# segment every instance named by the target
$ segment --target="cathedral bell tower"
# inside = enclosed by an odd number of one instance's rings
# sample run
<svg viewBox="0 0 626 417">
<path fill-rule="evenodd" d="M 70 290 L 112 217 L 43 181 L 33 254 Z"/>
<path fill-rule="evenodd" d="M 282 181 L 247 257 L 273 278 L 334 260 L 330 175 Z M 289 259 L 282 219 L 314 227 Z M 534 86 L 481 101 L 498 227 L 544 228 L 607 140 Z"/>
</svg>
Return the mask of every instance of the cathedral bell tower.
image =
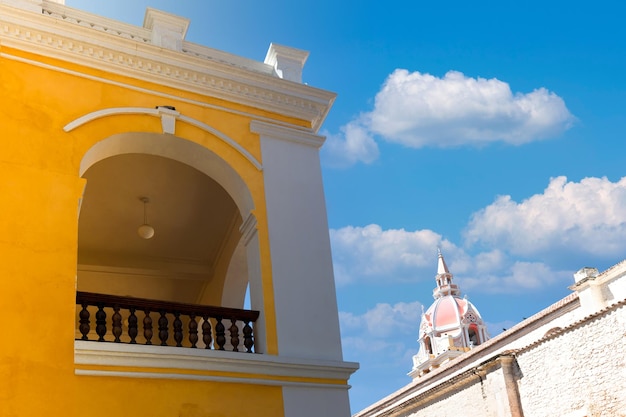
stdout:
<svg viewBox="0 0 626 417">
<path fill-rule="evenodd" d="M 461 292 L 458 286 L 453 283 L 453 276 L 450 272 L 440 251 L 438 255 L 438 266 L 436 278 L 436 287 L 433 291 L 434 302 L 422 315 L 418 338 L 419 348 L 418 352 L 413 358 L 413 367 L 409 375 L 414 379 L 418 378 L 445 363 L 489 339 L 485 324 L 479 312 L 469 300 L 460 297 Z"/>
</svg>

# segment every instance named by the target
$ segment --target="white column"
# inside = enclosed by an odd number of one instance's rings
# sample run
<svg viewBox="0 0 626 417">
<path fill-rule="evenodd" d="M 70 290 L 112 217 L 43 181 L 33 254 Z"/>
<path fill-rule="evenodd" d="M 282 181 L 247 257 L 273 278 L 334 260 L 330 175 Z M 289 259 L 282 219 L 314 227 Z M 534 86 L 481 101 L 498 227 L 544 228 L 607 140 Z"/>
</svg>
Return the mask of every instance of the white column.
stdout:
<svg viewBox="0 0 626 417">
<path fill-rule="evenodd" d="M 319 157 L 319 148 L 323 142 L 323 138 L 313 134 L 260 122 L 252 122 L 251 131 L 260 134 L 268 226 L 269 234 L 279 356 L 342 362 L 341 342 L 327 218 Z M 283 386 L 284 413 L 286 417 L 350 417 L 348 386 L 312 386 L 307 387 L 297 386 Z M 354 371 L 357 364 L 350 364 Z"/>
<path fill-rule="evenodd" d="M 325 138 L 309 133 L 260 122 L 251 122 L 251 131 L 260 134 L 269 234 L 279 356 L 331 360 L 342 360 L 340 333 L 328 227 L 319 156 L 319 148 Z"/>
<path fill-rule="evenodd" d="M 350 417 L 350 410 L 348 396 L 348 391 L 346 387 L 338 388 L 295 387 L 283 387 L 284 409 L 285 417 Z"/>
</svg>

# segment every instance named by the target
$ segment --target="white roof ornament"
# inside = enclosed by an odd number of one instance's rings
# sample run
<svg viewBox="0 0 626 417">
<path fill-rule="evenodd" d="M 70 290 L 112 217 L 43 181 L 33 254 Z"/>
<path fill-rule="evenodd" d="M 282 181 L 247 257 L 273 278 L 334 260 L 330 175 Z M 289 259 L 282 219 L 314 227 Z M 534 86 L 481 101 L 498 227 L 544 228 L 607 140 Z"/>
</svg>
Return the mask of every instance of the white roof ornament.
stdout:
<svg viewBox="0 0 626 417">
<path fill-rule="evenodd" d="M 433 297 L 436 299 L 447 295 L 460 296 L 460 290 L 457 285 L 452 283 L 453 275 L 449 270 L 445 262 L 445 260 L 440 250 L 438 248 L 438 265 L 436 279 L 437 286 L 433 292 Z"/>
<path fill-rule="evenodd" d="M 304 65 L 310 52 L 294 48 L 279 45 L 272 43 L 270 46 L 265 58 L 264 63 L 272 66 L 276 74 L 280 78 L 298 83 L 302 83 L 302 74 Z"/>
<path fill-rule="evenodd" d="M 437 274 L 450 274 L 449 270 L 446 264 L 443 256 L 440 249 L 438 247 L 438 267 Z"/>
<path fill-rule="evenodd" d="M 177 51 L 182 51 L 182 47 L 185 36 L 190 23 L 189 19 L 175 15 L 159 10 L 147 7 L 143 26 L 151 31 L 151 43 L 157 46 Z"/>
</svg>

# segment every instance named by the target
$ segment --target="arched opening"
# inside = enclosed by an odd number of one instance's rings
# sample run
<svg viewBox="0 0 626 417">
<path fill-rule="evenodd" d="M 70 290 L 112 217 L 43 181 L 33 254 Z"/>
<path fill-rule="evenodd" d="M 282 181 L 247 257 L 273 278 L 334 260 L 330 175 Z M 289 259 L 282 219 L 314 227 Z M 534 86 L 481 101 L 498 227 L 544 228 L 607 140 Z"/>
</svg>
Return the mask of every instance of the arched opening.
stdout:
<svg viewBox="0 0 626 417">
<path fill-rule="evenodd" d="M 427 354 L 432 355 L 433 353 L 433 351 L 430 337 L 429 336 L 425 336 L 423 339 L 424 348 L 427 353 Z"/>
<path fill-rule="evenodd" d="M 87 182 L 83 198 L 79 222 L 77 290 L 188 303 L 221 305 L 228 268 L 235 269 L 240 276 L 248 276 L 244 256 L 239 255 L 232 266 L 233 255 L 241 236 L 239 229 L 243 220 L 233 200 L 220 185 L 203 173 L 180 162 L 160 156 L 141 154 L 123 154 L 107 158 L 92 165 L 83 175 Z M 151 239 L 143 239 L 136 232 L 144 220 L 144 205 L 140 199 L 144 196 L 149 198 L 146 208 L 147 221 L 156 231 Z M 244 304 L 231 301 L 229 307 L 242 308 Z"/>
<path fill-rule="evenodd" d="M 166 302 L 243 309 L 247 285 L 251 283 L 251 303 L 254 310 L 262 310 L 258 258 L 258 242 L 244 239 L 242 229 L 253 207 L 250 193 L 240 176 L 223 160 L 202 146 L 170 135 L 135 133 L 115 135 L 93 146 L 84 157 L 81 166 L 81 176 L 87 180 L 79 217 L 77 291 L 137 298 Z M 144 221 L 144 204 L 140 197 L 149 197 L 149 202 L 145 205 L 147 221 L 155 230 L 154 238 L 142 239 L 136 231 Z M 171 338 L 176 335 L 178 325 L 189 329 L 189 316 L 179 324 L 171 316 L 168 323 Z M 217 321 L 213 319 L 207 321 L 212 327 L 214 344 Z M 254 327 L 258 341 L 261 324 Z M 225 321 L 226 337 L 231 323 Z M 123 326 L 128 327 L 128 319 L 122 318 Z M 158 317 L 153 317 L 155 331 Z M 197 318 L 197 328 L 204 323 Z M 239 329 L 243 330 L 243 323 L 238 323 Z M 255 351 L 260 351 L 260 342 Z M 193 343 L 186 340 L 183 345 Z"/>
<path fill-rule="evenodd" d="M 478 330 L 477 325 L 473 324 L 469 326 L 468 331 L 468 336 L 470 344 L 470 346 L 476 346 L 480 345 L 482 341 L 481 340 Z"/>
</svg>

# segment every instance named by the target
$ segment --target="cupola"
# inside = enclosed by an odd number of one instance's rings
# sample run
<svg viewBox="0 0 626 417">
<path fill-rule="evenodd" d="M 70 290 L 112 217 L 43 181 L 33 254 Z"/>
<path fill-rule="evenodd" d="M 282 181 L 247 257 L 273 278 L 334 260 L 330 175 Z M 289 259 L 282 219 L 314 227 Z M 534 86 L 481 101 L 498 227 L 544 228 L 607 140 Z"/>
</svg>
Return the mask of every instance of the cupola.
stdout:
<svg viewBox="0 0 626 417">
<path fill-rule="evenodd" d="M 477 346 L 489 339 L 485 324 L 480 314 L 474 305 L 465 297 L 460 297 L 461 292 L 459 286 L 453 283 L 453 275 L 449 270 L 441 251 L 439 251 L 437 273 L 435 277 L 436 287 L 433 291 L 434 303 L 422 314 L 419 332 L 419 351 L 413 358 L 413 368 L 409 375 L 415 379 L 427 373 L 431 370 Z"/>
</svg>

